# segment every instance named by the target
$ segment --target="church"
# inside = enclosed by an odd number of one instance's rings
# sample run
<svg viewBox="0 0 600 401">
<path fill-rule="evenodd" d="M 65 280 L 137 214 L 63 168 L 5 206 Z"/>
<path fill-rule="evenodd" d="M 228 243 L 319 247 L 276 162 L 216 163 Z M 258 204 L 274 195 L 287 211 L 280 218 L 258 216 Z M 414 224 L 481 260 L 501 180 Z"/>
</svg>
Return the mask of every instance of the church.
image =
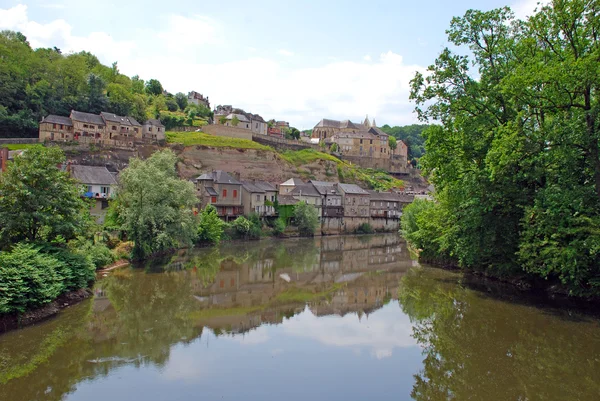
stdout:
<svg viewBox="0 0 600 401">
<path fill-rule="evenodd" d="M 340 133 L 351 133 L 355 134 L 360 133 L 366 134 L 370 131 L 375 134 L 380 135 L 380 134 L 387 135 L 377 128 L 374 118 L 372 124 L 369 120 L 367 116 L 362 124 L 360 123 L 354 123 L 349 120 L 340 121 L 328 119 L 323 119 L 313 128 L 312 138 L 317 138 L 321 140 L 325 140 L 332 137 L 334 135 Z"/>
</svg>

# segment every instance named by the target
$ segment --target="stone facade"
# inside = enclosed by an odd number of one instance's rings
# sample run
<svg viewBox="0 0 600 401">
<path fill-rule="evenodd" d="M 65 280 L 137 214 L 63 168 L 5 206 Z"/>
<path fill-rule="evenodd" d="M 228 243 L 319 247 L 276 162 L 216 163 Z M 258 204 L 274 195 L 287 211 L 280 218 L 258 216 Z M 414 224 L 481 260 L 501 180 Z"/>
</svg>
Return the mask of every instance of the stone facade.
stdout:
<svg viewBox="0 0 600 401">
<path fill-rule="evenodd" d="M 206 97 L 199 93 L 194 91 L 190 91 L 188 95 L 188 103 L 198 105 L 202 105 L 210 109 L 210 104 L 208 96 Z"/>
<path fill-rule="evenodd" d="M 152 140 L 161 141 L 165 140 L 165 128 L 163 124 L 159 120 L 155 119 L 150 119 L 145 122 L 143 126 L 142 133 L 143 138 L 151 139 Z"/>
<path fill-rule="evenodd" d="M 219 216 L 229 218 L 233 218 L 244 214 L 244 209 L 242 201 L 242 184 L 238 179 L 221 170 L 203 174 L 195 180 L 197 191 L 197 195 L 200 199 L 200 205 L 203 208 L 210 204 L 216 208 Z"/>
</svg>

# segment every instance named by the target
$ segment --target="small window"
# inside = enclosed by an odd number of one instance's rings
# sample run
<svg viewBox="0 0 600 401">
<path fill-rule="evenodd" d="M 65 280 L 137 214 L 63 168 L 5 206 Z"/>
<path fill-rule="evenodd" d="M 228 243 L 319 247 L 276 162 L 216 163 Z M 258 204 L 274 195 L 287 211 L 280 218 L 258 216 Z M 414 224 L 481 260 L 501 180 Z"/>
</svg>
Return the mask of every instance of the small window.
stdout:
<svg viewBox="0 0 600 401">
<path fill-rule="evenodd" d="M 55 129 L 57 128 L 57 125 L 56 124 L 52 124 L 52 128 Z"/>
<path fill-rule="evenodd" d="M 101 193 L 104 194 L 109 195 L 110 191 L 110 187 L 108 187 L 102 186 L 101 189 Z"/>
<path fill-rule="evenodd" d="M 360 144 L 363 144 L 363 139 L 360 139 Z"/>
<path fill-rule="evenodd" d="M 227 189 L 223 189 L 223 197 L 227 197 Z"/>
<path fill-rule="evenodd" d="M 373 140 L 370 140 L 370 144 L 373 144 Z"/>
<path fill-rule="evenodd" d="M 212 197 L 211 198 L 211 203 L 215 203 L 217 202 L 217 198 L 214 196 Z"/>
<path fill-rule="evenodd" d="M 88 125 L 87 124 L 83 124 L 84 129 L 85 128 L 88 128 Z"/>
<path fill-rule="evenodd" d="M 256 201 L 260 201 L 260 195 L 256 195 Z"/>
<path fill-rule="evenodd" d="M 117 127 L 113 125 L 112 128 L 113 131 L 116 131 L 117 129 Z"/>
<path fill-rule="evenodd" d="M 233 190 L 233 198 L 237 198 L 237 190 Z"/>
<path fill-rule="evenodd" d="M 246 128 L 249 128 L 249 124 L 246 124 Z"/>
<path fill-rule="evenodd" d="M 60 127 L 61 131 L 64 127 L 63 124 L 61 124 Z"/>
<path fill-rule="evenodd" d="M 148 127 L 148 131 L 151 132 L 152 132 L 152 127 Z"/>
</svg>

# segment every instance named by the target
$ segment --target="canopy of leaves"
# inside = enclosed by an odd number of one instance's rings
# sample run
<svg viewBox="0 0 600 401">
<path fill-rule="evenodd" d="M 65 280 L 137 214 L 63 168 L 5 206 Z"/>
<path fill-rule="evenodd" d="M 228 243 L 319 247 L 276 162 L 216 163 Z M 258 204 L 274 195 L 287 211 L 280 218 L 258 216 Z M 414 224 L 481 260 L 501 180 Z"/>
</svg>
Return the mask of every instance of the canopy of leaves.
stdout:
<svg viewBox="0 0 600 401">
<path fill-rule="evenodd" d="M 313 236 L 319 226 L 319 221 L 318 212 L 315 207 L 304 202 L 301 202 L 295 206 L 294 213 L 294 223 L 298 228 L 301 235 L 306 236 Z"/>
<path fill-rule="evenodd" d="M 379 128 L 389 135 L 397 140 L 401 140 L 408 146 L 408 156 L 409 160 L 418 160 L 425 152 L 425 139 L 423 135 L 424 130 L 430 125 L 416 125 L 416 124 L 405 126 L 397 126 L 391 127 L 387 124 Z"/>
<path fill-rule="evenodd" d="M 220 242 L 223 231 L 223 222 L 218 216 L 216 208 L 211 205 L 207 205 L 202 211 L 200 215 L 198 229 L 198 241 L 200 242 L 216 244 Z"/>
</svg>

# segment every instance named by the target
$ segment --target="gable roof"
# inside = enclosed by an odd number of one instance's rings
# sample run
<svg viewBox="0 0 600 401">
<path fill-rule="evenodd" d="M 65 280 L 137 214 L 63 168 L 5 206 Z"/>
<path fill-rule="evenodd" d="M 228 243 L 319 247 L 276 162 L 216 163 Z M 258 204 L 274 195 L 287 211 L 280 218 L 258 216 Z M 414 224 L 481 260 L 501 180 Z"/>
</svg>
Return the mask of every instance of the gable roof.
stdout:
<svg viewBox="0 0 600 401">
<path fill-rule="evenodd" d="M 266 191 L 260 188 L 256 185 L 253 183 L 249 181 L 242 181 L 242 187 L 247 191 L 251 193 L 265 193 Z"/>
<path fill-rule="evenodd" d="M 309 180 L 309 184 L 310 183 L 316 186 L 316 185 L 323 186 L 331 186 L 331 187 L 335 186 L 336 183 L 334 182 L 330 182 L 313 180 Z"/>
<path fill-rule="evenodd" d="M 99 115 L 72 110 L 70 116 L 71 120 L 81 121 L 82 122 L 91 123 L 96 125 L 103 126 L 105 125 L 103 118 Z"/>
<path fill-rule="evenodd" d="M 258 187 L 262 189 L 267 192 L 275 192 L 277 191 L 277 187 L 273 184 L 269 182 L 265 181 L 255 181 L 254 184 Z"/>
<path fill-rule="evenodd" d="M 218 196 L 218 194 L 214 188 L 212 187 L 205 187 L 205 189 L 210 196 Z"/>
<path fill-rule="evenodd" d="M 319 193 L 322 196 L 330 195 L 328 196 L 337 195 L 341 195 L 337 187 L 328 185 L 323 185 L 313 184 L 315 188 Z"/>
<path fill-rule="evenodd" d="M 100 185 L 116 185 L 117 182 L 113 174 L 110 173 L 106 167 L 97 166 L 75 165 L 71 165 L 71 173 L 72 177 L 83 184 Z"/>
<path fill-rule="evenodd" d="M 236 179 L 226 172 L 221 170 L 217 170 L 213 172 L 214 180 L 217 183 L 222 184 L 226 184 L 241 185 L 241 182 Z"/>
<path fill-rule="evenodd" d="M 231 113 L 225 117 L 228 120 L 233 120 L 234 117 L 237 117 L 240 122 L 248 122 L 250 121 L 245 115 L 241 114 L 233 113 Z"/>
<path fill-rule="evenodd" d="M 296 205 L 299 201 L 295 198 L 293 196 L 287 195 L 279 195 L 277 199 L 279 205 L 283 206 L 290 205 Z"/>
<path fill-rule="evenodd" d="M 371 200 L 378 201 L 389 201 L 400 202 L 401 198 L 400 194 L 393 192 L 382 192 L 371 190 L 367 191 L 369 192 Z"/>
<path fill-rule="evenodd" d="M 379 128 L 375 127 L 371 127 L 369 130 L 369 132 L 376 135 L 388 137 L 389 135 L 383 131 Z"/>
<path fill-rule="evenodd" d="M 321 195 L 317 190 L 312 184 L 302 184 L 297 186 L 296 186 L 292 192 L 291 191 L 290 195 L 295 196 L 301 196 L 320 197 Z"/>
<path fill-rule="evenodd" d="M 132 117 L 128 116 L 126 117 L 130 124 L 130 125 L 135 126 L 141 126 L 141 124 L 136 120 Z"/>
<path fill-rule="evenodd" d="M 292 186 L 301 185 L 305 183 L 301 180 L 297 178 L 290 178 L 290 179 L 279 185 L 282 186 Z"/>
<path fill-rule="evenodd" d="M 59 124 L 70 126 L 72 126 L 73 125 L 71 119 L 68 117 L 61 116 L 55 115 L 49 115 L 45 117 L 44 117 L 41 122 Z"/>
<path fill-rule="evenodd" d="M 150 125 L 160 127 L 164 127 L 164 125 L 159 121 L 161 120 L 155 119 L 148 119 L 145 123 L 145 125 Z"/>
<path fill-rule="evenodd" d="M 338 187 L 343 190 L 344 193 L 348 194 L 365 195 L 370 195 L 368 194 L 370 193 L 365 190 L 354 184 L 345 184 L 342 183 L 338 184 Z"/>
</svg>

